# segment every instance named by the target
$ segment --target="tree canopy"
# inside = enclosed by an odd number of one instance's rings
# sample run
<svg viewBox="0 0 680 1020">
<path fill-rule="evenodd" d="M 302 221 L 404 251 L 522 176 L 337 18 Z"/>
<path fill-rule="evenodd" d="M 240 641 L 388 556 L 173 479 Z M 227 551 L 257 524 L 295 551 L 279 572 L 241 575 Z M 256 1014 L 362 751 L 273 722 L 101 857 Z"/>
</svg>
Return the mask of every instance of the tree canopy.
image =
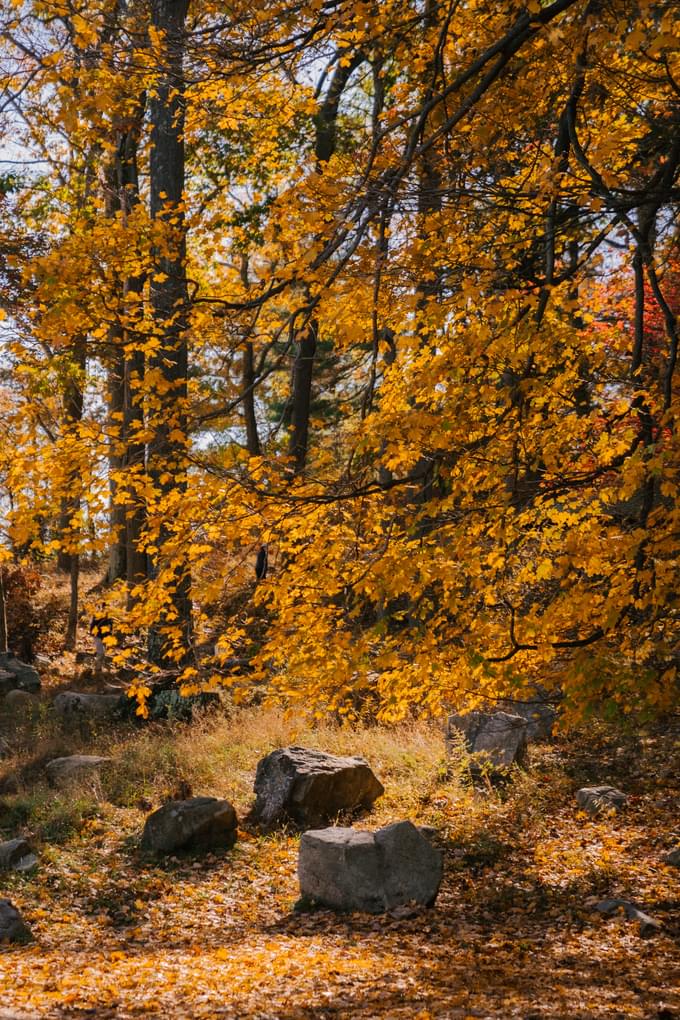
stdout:
<svg viewBox="0 0 680 1020">
<path fill-rule="evenodd" d="M 491 4 L 474 0 L 325 0 L 219 4 L 206 0 L 5 0 L 0 23 L 1 128 L 2 422 L 0 445 L 4 556 L 57 557 L 72 579 L 71 643 L 79 614 L 78 567 L 84 554 L 108 558 L 109 603 L 124 631 L 148 634 L 148 656 L 158 666 L 178 664 L 184 690 L 206 680 L 192 653 L 206 639 L 217 640 L 209 681 L 241 691 L 265 680 L 268 692 L 352 717 L 368 706 L 386 720 L 541 687 L 562 690 L 568 720 L 590 711 L 659 713 L 678 704 L 678 561 L 680 460 L 677 440 L 678 388 L 680 85 L 676 5 L 648 0 L 532 0 Z M 255 558 L 266 545 L 270 569 L 256 581 Z"/>
</svg>

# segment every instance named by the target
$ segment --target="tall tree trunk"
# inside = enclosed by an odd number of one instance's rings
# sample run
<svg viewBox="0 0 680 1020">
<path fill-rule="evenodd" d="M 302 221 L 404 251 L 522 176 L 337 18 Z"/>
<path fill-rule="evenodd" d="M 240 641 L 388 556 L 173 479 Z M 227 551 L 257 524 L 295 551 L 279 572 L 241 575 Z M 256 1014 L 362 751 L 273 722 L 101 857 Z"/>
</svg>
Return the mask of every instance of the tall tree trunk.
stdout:
<svg viewBox="0 0 680 1020">
<path fill-rule="evenodd" d="M 191 630 L 191 585 L 189 563 L 175 550 L 171 557 L 172 528 L 166 516 L 168 497 L 187 489 L 187 373 L 186 314 L 187 296 L 185 226 L 182 208 L 185 168 L 184 141 L 184 93 L 183 62 L 185 21 L 188 8 L 188 0 L 152 0 L 152 22 L 160 40 L 159 78 L 150 105 L 151 129 L 150 171 L 150 209 L 152 218 L 164 227 L 163 245 L 156 253 L 150 293 L 158 348 L 148 359 L 148 372 L 154 388 L 149 419 L 153 434 L 147 450 L 147 470 L 154 492 L 160 521 L 156 555 L 152 567 L 155 576 L 161 568 L 171 573 L 170 605 L 149 633 L 149 656 L 156 663 L 176 661 L 189 649 Z"/>
<path fill-rule="evenodd" d="M 0 656 L 8 654 L 8 632 L 5 589 L 4 578 L 4 569 L 0 565 Z"/>
<path fill-rule="evenodd" d="M 306 466 L 309 438 L 309 429 L 315 356 L 317 347 L 318 327 L 316 320 L 311 320 L 297 342 L 292 374 L 290 407 L 291 423 L 289 454 L 292 460 L 292 474 L 296 476 L 302 474 Z M 334 155 L 337 143 L 337 120 L 341 96 L 353 72 L 365 59 L 363 53 L 356 53 L 347 64 L 340 62 L 334 73 L 322 104 L 315 118 L 315 156 L 318 173 L 323 173 L 324 164 Z"/>
<path fill-rule="evenodd" d="M 67 383 L 64 394 L 64 424 L 66 432 L 76 428 L 83 418 L 84 390 L 83 382 L 86 366 L 86 344 L 84 338 L 75 339 L 72 374 Z M 75 648 L 77 637 L 80 560 L 80 553 L 76 550 L 69 552 L 70 595 L 70 606 L 65 641 L 65 648 L 71 651 Z M 80 537 L 73 533 L 72 519 L 79 513 L 81 503 L 79 478 L 76 470 L 71 476 L 71 494 L 65 499 L 65 513 L 68 521 L 66 534 L 71 545 L 75 544 L 74 539 Z"/>
<path fill-rule="evenodd" d="M 243 403 L 246 431 L 246 439 L 248 452 L 253 456 L 259 456 L 261 451 L 255 407 L 254 388 L 254 353 L 252 341 L 247 340 L 244 346 L 242 371 Z"/>
<path fill-rule="evenodd" d="M 109 397 L 111 426 L 110 468 L 111 474 L 111 543 L 109 561 L 109 582 L 125 578 L 132 587 L 146 578 L 146 553 L 141 549 L 141 538 L 146 517 L 144 503 L 134 492 L 128 469 L 143 471 L 145 460 L 145 445 L 137 438 L 143 419 L 141 390 L 144 376 L 144 353 L 135 350 L 127 326 L 112 327 L 110 338 L 115 352 L 109 375 Z M 120 213 L 125 221 L 131 211 L 139 202 L 139 186 L 137 156 L 140 133 L 146 98 L 142 95 L 133 122 L 120 129 L 116 151 L 112 164 L 107 196 L 107 214 L 112 216 Z M 124 314 L 133 315 L 140 303 L 128 303 L 129 296 L 142 294 L 145 278 L 140 275 L 121 280 L 121 305 Z M 125 490 L 125 500 L 116 500 L 118 486 L 115 476 L 122 473 Z"/>
</svg>

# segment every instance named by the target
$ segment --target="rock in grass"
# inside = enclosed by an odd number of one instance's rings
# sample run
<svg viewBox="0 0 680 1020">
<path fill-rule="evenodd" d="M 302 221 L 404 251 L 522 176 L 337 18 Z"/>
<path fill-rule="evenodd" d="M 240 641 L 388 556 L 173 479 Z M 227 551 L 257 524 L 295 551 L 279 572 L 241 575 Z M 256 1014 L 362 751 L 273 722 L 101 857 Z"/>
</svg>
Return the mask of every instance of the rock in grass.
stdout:
<svg viewBox="0 0 680 1020">
<path fill-rule="evenodd" d="M 32 940 L 32 934 L 19 912 L 9 900 L 4 898 L 0 900 L 0 943 L 22 943 Z"/>
<path fill-rule="evenodd" d="M 527 761 L 527 722 L 522 717 L 499 711 L 489 713 L 476 710 L 463 714 L 453 713 L 448 720 L 447 743 L 450 751 L 454 749 L 456 738 L 462 735 L 466 750 L 471 754 L 479 755 L 482 760 L 486 760 L 493 771 L 507 769 L 514 765 L 523 766 Z"/>
<path fill-rule="evenodd" d="M 22 662 L 10 653 L 0 653 L 0 669 L 4 674 L 8 673 L 13 677 L 12 688 L 19 688 L 34 693 L 38 691 L 41 685 L 39 675 L 36 669 L 29 665 Z"/>
<path fill-rule="evenodd" d="M 3 707 L 13 712 L 20 714 L 29 714 L 38 707 L 39 702 L 35 695 L 27 691 L 20 688 L 16 688 L 9 691 L 3 700 Z"/>
<path fill-rule="evenodd" d="M 113 758 L 93 755 L 73 755 L 54 759 L 45 766 L 49 783 L 53 786 L 59 788 L 65 788 L 72 784 L 96 775 L 102 766 L 111 762 Z"/>
<path fill-rule="evenodd" d="M 124 696 L 117 694 L 106 694 L 86 693 L 67 691 L 59 694 L 54 699 L 53 706 L 56 713 L 63 719 L 77 719 L 81 718 L 100 719 L 113 718 L 120 714 L 127 700 Z"/>
<path fill-rule="evenodd" d="M 435 901 L 443 874 L 442 856 L 410 821 L 402 821 L 373 832 L 337 827 L 307 831 L 301 837 L 298 867 L 302 903 L 322 905 L 340 911 L 358 911 L 382 913 L 410 903 L 429 906 Z"/>
<path fill-rule="evenodd" d="M 279 822 L 290 821 L 302 827 L 318 826 L 336 817 L 339 813 L 369 807 L 384 793 L 384 789 L 365 760 L 360 757 L 341 757 L 314 750 L 293 746 L 273 751 L 258 763 L 254 787 L 256 801 L 252 817 L 267 828 Z"/>
<path fill-rule="evenodd" d="M 37 862 L 37 857 L 33 852 L 28 842 L 20 838 L 11 840 L 0 843 L 0 870 L 5 870 L 26 871 L 33 867 Z"/>
<path fill-rule="evenodd" d="M 575 795 L 578 805 L 589 814 L 593 816 L 611 811 L 616 811 L 625 805 L 627 801 L 626 795 L 613 786 L 582 787 Z"/>
<path fill-rule="evenodd" d="M 145 824 L 141 844 L 144 849 L 166 854 L 179 850 L 195 850 L 206 851 L 223 848 L 231 848 L 237 840 L 237 817 L 233 806 L 227 801 L 209 797 L 194 797 L 189 799 L 169 802 L 148 817 Z"/>
</svg>

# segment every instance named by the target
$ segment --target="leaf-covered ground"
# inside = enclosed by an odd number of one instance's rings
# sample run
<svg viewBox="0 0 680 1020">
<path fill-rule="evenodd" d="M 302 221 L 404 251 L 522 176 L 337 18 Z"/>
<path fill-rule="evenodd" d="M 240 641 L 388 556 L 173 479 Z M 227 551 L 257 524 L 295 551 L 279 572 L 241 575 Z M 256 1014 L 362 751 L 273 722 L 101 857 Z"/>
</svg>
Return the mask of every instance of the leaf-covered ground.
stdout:
<svg viewBox="0 0 680 1020">
<path fill-rule="evenodd" d="M 531 769 L 505 790 L 472 790 L 459 775 L 446 775 L 440 729 L 422 724 L 390 730 L 373 727 L 351 732 L 330 726 L 310 730 L 299 722 L 259 710 L 245 710 L 232 717 L 111 734 L 63 734 L 38 719 L 32 749 L 26 729 L 24 750 L 0 768 L 5 786 L 0 817 L 3 838 L 31 833 L 41 854 L 39 869 L 28 875 L 3 875 L 0 890 L 22 910 L 37 939 L 32 945 L 5 949 L 0 957 L 0 1017 L 213 1017 L 287 1020 L 384 1017 L 659 1018 L 680 1017 L 680 871 L 662 863 L 664 854 L 680 842 L 680 730 L 672 725 L 635 736 L 600 729 L 533 750 Z M 435 908 L 401 916 L 295 914 L 297 838 L 293 832 L 262 836 L 244 826 L 235 849 L 222 855 L 159 862 L 139 852 L 138 839 L 146 811 L 178 777 L 191 783 L 194 792 L 231 796 L 244 819 L 257 758 L 275 745 L 295 740 L 336 751 L 366 753 L 388 789 L 381 803 L 356 824 L 372 826 L 405 817 L 437 826 L 445 854 L 446 877 Z M 66 749 L 105 748 L 119 762 L 96 786 L 66 800 L 46 791 L 38 780 L 40 759 Z M 577 810 L 573 791 L 588 782 L 614 782 L 630 795 L 629 806 L 619 814 L 593 821 Z M 592 908 L 593 900 L 611 896 L 633 900 L 664 925 L 661 932 L 643 940 L 636 924 L 619 917 L 604 920 Z"/>
</svg>

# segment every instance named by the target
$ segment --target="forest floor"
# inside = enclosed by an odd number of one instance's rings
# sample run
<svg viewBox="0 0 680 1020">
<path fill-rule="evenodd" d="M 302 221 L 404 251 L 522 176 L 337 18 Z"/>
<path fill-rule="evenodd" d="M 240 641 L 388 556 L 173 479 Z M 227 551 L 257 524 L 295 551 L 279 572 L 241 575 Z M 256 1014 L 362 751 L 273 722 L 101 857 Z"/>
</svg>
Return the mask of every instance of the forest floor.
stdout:
<svg viewBox="0 0 680 1020">
<path fill-rule="evenodd" d="M 36 941 L 0 951 L 0 1018 L 247 1018 L 270 1020 L 405 1018 L 680 1018 L 680 870 L 663 863 L 664 855 L 680 843 L 680 727 L 676 721 L 632 733 L 596 725 L 532 750 L 530 767 L 505 787 L 473 789 L 461 768 L 448 769 L 440 724 L 414 723 L 399 727 L 312 725 L 274 710 L 246 708 L 209 714 L 191 723 L 124 724 L 101 732 L 62 729 L 54 720 L 48 702 L 57 688 L 88 689 L 61 664 L 32 713 L 0 722 L 13 750 L 0 764 L 0 838 L 30 837 L 40 857 L 33 872 L 0 874 L 0 896 L 10 897 L 31 927 Z M 356 825 L 374 827 L 404 818 L 436 827 L 445 857 L 445 878 L 435 906 L 402 916 L 295 912 L 298 835 L 290 830 L 262 836 L 246 822 L 257 760 L 275 747 L 292 743 L 366 756 L 387 789 L 383 798 Z M 219 854 L 158 860 L 139 851 L 139 838 L 146 814 L 179 785 L 232 800 L 242 821 L 235 849 Z M 106 753 L 116 760 L 98 779 L 64 795 L 44 784 L 43 763 L 62 753 Z M 578 810 L 573 794 L 580 786 L 608 783 L 630 795 L 626 809 L 594 820 Z M 644 939 L 636 922 L 598 915 L 592 904 L 606 896 L 632 900 L 661 923 L 661 930 Z"/>
</svg>

